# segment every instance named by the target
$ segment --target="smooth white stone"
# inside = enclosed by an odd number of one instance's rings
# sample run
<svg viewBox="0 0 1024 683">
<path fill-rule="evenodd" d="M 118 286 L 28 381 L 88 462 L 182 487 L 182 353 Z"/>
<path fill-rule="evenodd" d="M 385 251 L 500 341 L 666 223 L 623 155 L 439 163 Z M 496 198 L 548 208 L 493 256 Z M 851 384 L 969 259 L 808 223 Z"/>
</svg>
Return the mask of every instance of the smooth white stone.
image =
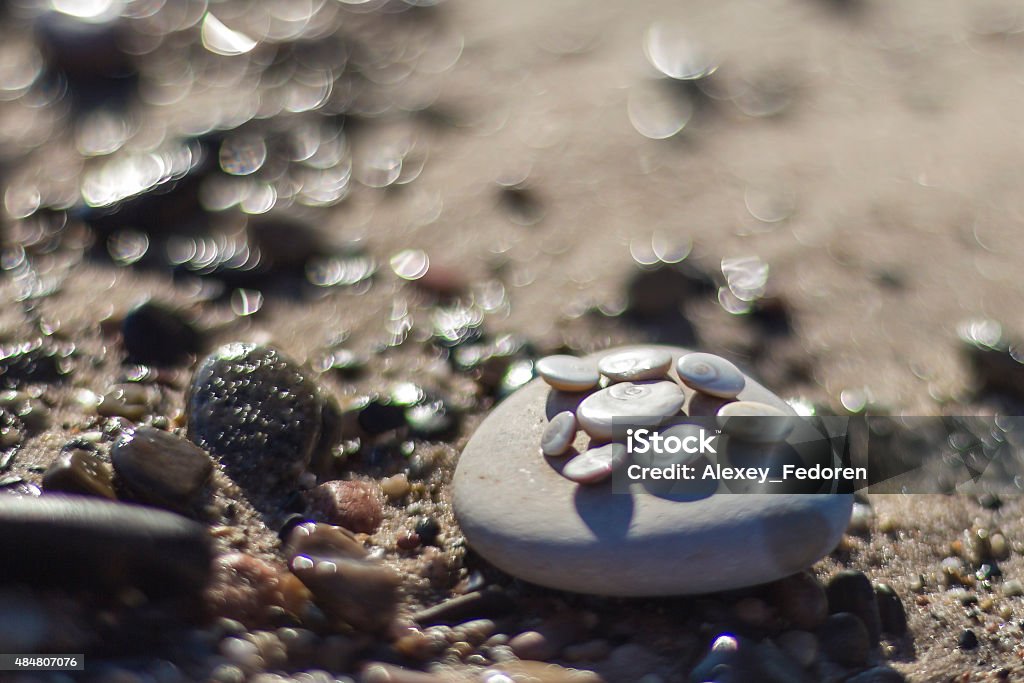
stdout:
<svg viewBox="0 0 1024 683">
<path fill-rule="evenodd" d="M 545 428 L 541 438 L 541 451 L 546 456 L 559 456 L 564 454 L 571 446 L 575 439 L 577 432 L 577 421 L 575 415 L 570 411 L 563 411 L 554 416 Z"/>
<path fill-rule="evenodd" d="M 598 483 L 608 478 L 612 472 L 623 464 L 627 457 L 627 452 L 624 444 L 616 443 L 611 443 L 587 450 L 569 461 L 562 470 L 562 475 L 571 480 L 581 484 L 593 484 Z"/>
<path fill-rule="evenodd" d="M 757 443 L 776 443 L 785 439 L 793 429 L 794 425 L 792 414 L 765 403 L 754 401 L 736 401 L 725 405 L 718 411 L 716 420 L 723 432 L 735 438 Z"/>
<path fill-rule="evenodd" d="M 603 356 L 598 362 L 598 371 L 613 381 L 630 381 L 651 380 L 664 378 L 672 363 L 672 355 L 658 348 L 638 351 L 626 351 L 613 353 Z"/>
<path fill-rule="evenodd" d="M 584 487 L 559 474 L 562 461 L 538 457 L 537 445 L 548 419 L 567 407 L 542 381 L 534 381 L 502 402 L 481 425 L 465 447 L 453 478 L 453 507 L 469 545 L 495 566 L 524 580 L 557 589 L 602 595 L 635 596 L 697 594 L 743 587 L 773 581 L 806 568 L 834 549 L 846 529 L 853 501 L 853 495 L 711 493 L 688 500 L 650 495 L 639 481 L 630 485 L 630 494 L 611 494 L 611 481 Z M 759 401 L 787 411 L 787 404 L 750 378 L 738 398 Z M 677 357 L 687 350 L 662 347 Z"/>
<path fill-rule="evenodd" d="M 590 390 L 596 386 L 600 378 L 596 364 L 592 359 L 586 360 L 577 357 L 566 355 L 551 355 L 537 361 L 536 368 L 537 372 L 550 386 L 563 391 L 578 392 Z"/>
<path fill-rule="evenodd" d="M 677 360 L 677 372 L 682 382 L 693 389 L 712 396 L 729 399 L 734 398 L 743 390 L 745 383 L 744 375 L 733 363 L 719 356 L 708 353 L 689 353 Z"/>
<path fill-rule="evenodd" d="M 611 439 L 613 435 L 613 421 L 616 417 L 621 420 L 630 419 L 634 425 L 655 423 L 660 419 L 678 414 L 687 399 L 682 390 L 676 383 L 669 381 L 649 381 L 645 382 L 625 382 L 614 384 L 587 397 L 580 403 L 576 414 L 579 424 L 591 437 L 601 440 Z M 646 416 L 655 420 L 643 420 Z"/>
</svg>

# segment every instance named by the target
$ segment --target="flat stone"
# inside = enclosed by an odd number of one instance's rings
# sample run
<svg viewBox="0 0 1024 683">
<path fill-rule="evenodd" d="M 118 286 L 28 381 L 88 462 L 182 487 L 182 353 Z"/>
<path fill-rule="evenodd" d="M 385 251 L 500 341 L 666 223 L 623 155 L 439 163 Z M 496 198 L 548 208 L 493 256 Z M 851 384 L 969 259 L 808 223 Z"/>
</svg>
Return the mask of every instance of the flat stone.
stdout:
<svg viewBox="0 0 1024 683">
<path fill-rule="evenodd" d="M 745 381 L 744 375 L 734 364 L 719 356 L 708 353 L 688 353 L 678 359 L 676 369 L 682 382 L 693 389 L 712 396 L 729 399 L 737 397 L 744 387 Z"/>
<path fill-rule="evenodd" d="M 62 450 L 57 459 L 44 473 L 42 482 L 44 490 L 48 492 L 59 492 L 86 495 L 114 500 L 116 496 L 112 484 L 112 475 L 110 465 L 102 461 L 93 453 L 79 447 L 73 447 Z"/>
<path fill-rule="evenodd" d="M 794 423 L 791 413 L 772 405 L 755 401 L 737 401 L 723 405 L 717 414 L 717 421 L 723 432 L 738 439 L 758 443 L 776 443 L 785 439 L 793 429 Z"/>
<path fill-rule="evenodd" d="M 538 458 L 537 445 L 550 418 L 568 408 L 565 395 L 536 380 L 507 398 L 485 419 L 464 449 L 453 479 L 453 506 L 469 546 L 495 566 L 524 580 L 549 587 L 576 592 L 620 596 L 645 596 L 705 593 L 771 582 L 805 569 L 833 549 L 846 529 L 853 501 L 851 495 L 777 494 L 730 494 L 723 491 L 696 491 L 689 498 L 650 495 L 640 482 L 629 484 L 629 494 L 612 494 L 610 482 L 583 487 L 559 474 L 561 461 Z M 787 404 L 749 377 L 737 398 L 764 402 L 789 411 Z M 659 347 L 677 358 L 688 352 L 681 348 Z M 686 389 L 685 398 L 690 401 L 695 393 Z"/>
<path fill-rule="evenodd" d="M 152 595 L 197 595 L 211 574 L 212 550 L 205 527 L 170 512 L 82 496 L 48 494 L 40 497 L 0 496 L 0 574 L 6 582 L 22 582 L 34 585 L 90 588 L 115 591 L 135 586 Z"/>
<path fill-rule="evenodd" d="M 626 461 L 627 453 L 625 445 L 618 443 L 610 443 L 595 448 L 589 449 L 570 460 L 562 470 L 562 475 L 573 481 L 583 484 L 595 484 L 605 480 L 619 467 Z"/>
<path fill-rule="evenodd" d="M 535 368 L 538 375 L 553 388 L 570 392 L 578 392 L 590 390 L 596 386 L 600 378 L 596 363 L 592 360 L 584 360 L 575 356 L 563 355 L 554 355 L 542 358 L 537 361 Z"/>
<path fill-rule="evenodd" d="M 168 432 L 149 427 L 144 427 L 121 437 L 111 450 L 111 459 L 117 478 L 117 483 L 131 500 L 179 511 L 186 510 L 196 499 L 212 473 L 213 465 L 209 455 L 187 439 Z"/>
<path fill-rule="evenodd" d="M 195 372 L 186 399 L 186 407 L 189 438 L 222 462 L 228 474 L 243 487 L 262 492 L 269 492 L 292 484 L 308 465 L 321 436 L 323 404 L 317 388 L 296 363 L 274 348 L 240 343 L 232 343 L 221 347 L 202 361 Z"/>
<path fill-rule="evenodd" d="M 598 369 L 600 373 L 614 381 L 631 381 L 650 380 L 663 378 L 670 369 L 672 362 L 672 355 L 666 351 L 658 349 L 647 349 L 640 351 L 625 351 L 607 354 L 598 361 Z"/>
<path fill-rule="evenodd" d="M 579 405 L 576 415 L 580 426 L 594 439 L 607 440 L 612 439 L 614 419 L 629 418 L 636 424 L 650 422 L 655 423 L 662 418 L 677 415 L 687 399 L 679 385 L 671 381 L 647 381 L 643 382 L 623 382 L 609 386 L 585 398 Z"/>
<path fill-rule="evenodd" d="M 553 417 L 545 428 L 541 438 L 541 452 L 547 456 L 559 456 L 564 454 L 572 445 L 577 433 L 577 421 L 574 413 L 570 411 L 563 411 Z"/>
</svg>

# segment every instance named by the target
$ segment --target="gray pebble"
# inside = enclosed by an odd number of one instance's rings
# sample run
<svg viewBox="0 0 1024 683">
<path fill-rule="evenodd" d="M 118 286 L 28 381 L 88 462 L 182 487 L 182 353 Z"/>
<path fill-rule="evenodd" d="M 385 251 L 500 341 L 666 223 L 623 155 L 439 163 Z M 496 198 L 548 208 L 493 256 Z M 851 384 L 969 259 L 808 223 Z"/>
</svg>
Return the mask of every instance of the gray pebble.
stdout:
<svg viewBox="0 0 1024 683">
<path fill-rule="evenodd" d="M 321 433 L 322 403 L 317 388 L 298 365 L 274 348 L 237 343 L 222 346 L 202 362 L 193 376 L 186 401 L 189 438 L 221 461 L 229 475 L 244 487 L 267 493 L 285 485 L 291 485 L 308 465 Z"/>
<path fill-rule="evenodd" d="M 572 445 L 577 433 L 577 421 L 575 415 L 570 411 L 564 411 L 555 415 L 545 428 L 541 438 L 541 452 L 547 456 L 559 456 L 564 454 Z"/>
<path fill-rule="evenodd" d="M 871 646 L 878 645 L 881 629 L 881 625 L 878 607 L 874 589 L 868 577 L 862 572 L 854 570 L 844 570 L 833 576 L 828 583 L 827 590 L 830 613 L 849 612 L 858 617 L 866 628 Z"/>
</svg>

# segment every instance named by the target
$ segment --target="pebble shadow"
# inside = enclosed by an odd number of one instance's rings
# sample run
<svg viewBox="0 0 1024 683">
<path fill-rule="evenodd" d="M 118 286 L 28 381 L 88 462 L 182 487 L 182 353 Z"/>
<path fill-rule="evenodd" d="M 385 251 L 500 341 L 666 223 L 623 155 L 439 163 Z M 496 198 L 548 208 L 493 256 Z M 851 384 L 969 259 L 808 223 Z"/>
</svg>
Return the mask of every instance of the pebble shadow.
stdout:
<svg viewBox="0 0 1024 683">
<path fill-rule="evenodd" d="M 634 513 L 634 494 L 612 494 L 610 480 L 601 484 L 589 486 L 577 486 L 574 496 L 574 502 L 578 515 L 599 540 L 623 539 L 628 533 Z"/>
</svg>

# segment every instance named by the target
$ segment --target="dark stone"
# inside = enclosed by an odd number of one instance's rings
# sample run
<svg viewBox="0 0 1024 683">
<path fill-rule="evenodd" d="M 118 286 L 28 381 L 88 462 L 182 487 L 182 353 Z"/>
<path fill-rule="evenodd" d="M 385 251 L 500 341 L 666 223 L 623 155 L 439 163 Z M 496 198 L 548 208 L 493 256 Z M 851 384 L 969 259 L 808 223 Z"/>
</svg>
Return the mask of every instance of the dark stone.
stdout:
<svg viewBox="0 0 1024 683">
<path fill-rule="evenodd" d="M 40 497 L 0 496 L 0 575 L 8 582 L 45 586 L 76 587 L 115 591 L 135 586 L 152 596 L 195 595 L 204 587 L 211 573 L 212 550 L 205 527 L 168 512 L 80 496 L 46 495 Z"/>
<path fill-rule="evenodd" d="M 513 612 L 517 605 L 514 599 L 500 587 L 492 586 L 479 591 L 458 596 L 422 610 L 413 615 L 413 620 L 421 626 L 458 624 L 476 618 L 500 617 Z"/>
<path fill-rule="evenodd" d="M 199 333 L 175 310 L 156 302 L 148 301 L 138 305 L 125 315 L 121 327 L 122 337 L 129 361 L 137 363 L 156 365 L 170 365 L 184 360 L 200 350 L 201 340 Z"/>
<path fill-rule="evenodd" d="M 808 572 L 801 572 L 779 580 L 769 586 L 769 599 L 779 612 L 780 616 L 789 622 L 793 627 L 803 630 L 813 630 L 823 623 L 828 614 L 828 601 L 825 590 L 817 578 Z"/>
<path fill-rule="evenodd" d="M 42 479 L 42 488 L 48 492 L 61 492 L 93 496 L 112 500 L 116 498 L 112 483 L 112 473 L 109 465 L 101 460 L 94 454 L 83 448 L 74 447 L 62 450 L 57 459 L 45 472 Z"/>
<path fill-rule="evenodd" d="M 905 683 L 906 680 L 902 674 L 895 670 L 887 667 L 875 667 L 860 673 L 850 678 L 846 679 L 846 683 Z"/>
<path fill-rule="evenodd" d="M 387 399 L 374 398 L 359 412 L 357 420 L 360 427 L 369 434 L 376 435 L 402 427 L 405 423 L 405 407 L 390 403 Z"/>
<path fill-rule="evenodd" d="M 867 661 L 871 647 L 868 631 L 863 622 L 855 615 L 848 612 L 841 612 L 829 616 L 825 623 L 818 631 L 819 641 L 823 652 L 834 662 L 851 667 L 863 666 Z"/>
<path fill-rule="evenodd" d="M 436 519 L 432 517 L 423 517 L 417 523 L 414 530 L 424 545 L 435 545 L 440 531 L 440 525 Z"/>
<path fill-rule="evenodd" d="M 186 407 L 189 438 L 222 462 L 227 472 L 240 485 L 254 491 L 267 493 L 292 484 L 308 465 L 321 436 L 322 402 L 317 388 L 298 365 L 274 348 L 238 343 L 223 346 L 205 359 L 196 370 L 187 394 Z"/>
<path fill-rule="evenodd" d="M 979 645 L 979 641 L 973 630 L 967 629 L 960 634 L 958 641 L 958 647 L 962 650 L 971 650 L 976 649 Z"/>
<path fill-rule="evenodd" d="M 881 623 L 874 589 L 868 577 L 862 572 L 854 570 L 844 570 L 833 576 L 828 583 L 827 592 L 830 613 L 848 612 L 856 615 L 867 629 L 872 648 L 878 644 L 881 632 Z"/>
<path fill-rule="evenodd" d="M 904 605 L 894 590 L 886 584 L 878 584 L 875 589 L 881 628 L 882 632 L 898 637 L 904 635 L 907 631 L 907 618 Z"/>
<path fill-rule="evenodd" d="M 296 513 L 291 513 L 284 518 L 279 527 L 278 532 L 278 536 L 281 541 L 286 541 L 294 529 L 298 526 L 308 523 L 314 522 L 304 515 Z"/>
<path fill-rule="evenodd" d="M 121 437 L 111 450 L 111 458 L 117 478 L 117 482 L 129 499 L 178 511 L 189 510 L 212 473 L 213 465 L 209 455 L 190 441 L 176 435 L 150 427 L 144 427 Z"/>
</svg>

